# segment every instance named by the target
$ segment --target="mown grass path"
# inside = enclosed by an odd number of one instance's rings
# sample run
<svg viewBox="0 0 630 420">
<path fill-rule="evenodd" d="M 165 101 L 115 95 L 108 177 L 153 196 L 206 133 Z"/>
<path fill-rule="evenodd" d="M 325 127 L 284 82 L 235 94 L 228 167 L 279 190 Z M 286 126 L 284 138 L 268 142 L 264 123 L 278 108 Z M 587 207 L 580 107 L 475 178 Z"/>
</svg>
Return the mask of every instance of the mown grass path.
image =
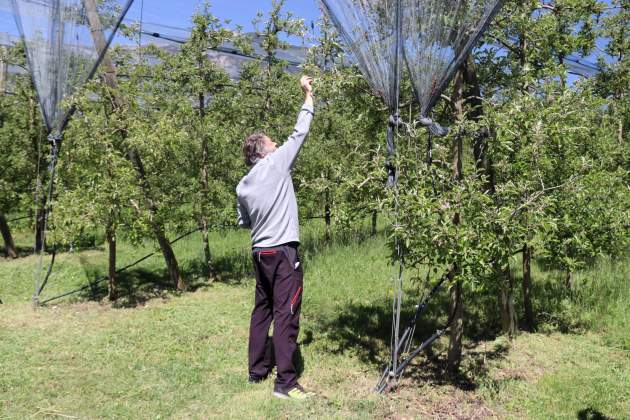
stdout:
<svg viewBox="0 0 630 420">
<path fill-rule="evenodd" d="M 358 245 L 305 246 L 306 279 L 300 347 L 303 385 L 319 395 L 304 405 L 272 399 L 272 380 L 258 385 L 247 384 L 246 351 L 253 282 L 247 273 L 246 237 L 223 238 L 215 237 L 216 258 L 238 274 L 183 295 L 155 291 L 145 283 L 138 283 L 149 296 L 144 299 L 124 300 L 130 307 L 115 307 L 80 297 L 34 310 L 28 302 L 33 277 L 17 273 L 33 272 L 28 259 L 17 262 L 0 262 L 0 293 L 7 297 L 0 309 L 0 418 L 58 417 L 95 418 L 363 418 L 404 417 L 431 418 L 592 418 L 596 414 L 613 418 L 630 418 L 630 357 L 625 350 L 608 347 L 598 334 L 523 334 L 511 343 L 502 338 L 469 343 L 464 364 L 465 378 L 452 382 L 441 375 L 441 344 L 436 345 L 433 359 L 419 358 L 402 385 L 395 393 L 382 397 L 372 392 L 389 344 L 389 281 L 393 269 L 386 264 L 383 237 L 369 239 Z M 57 274 L 55 288 L 75 286 L 82 278 L 81 266 L 100 267 L 103 255 L 98 251 L 63 256 L 61 273 L 75 273 L 65 278 Z M 135 282 L 145 271 L 159 277 L 159 259 L 126 278 Z M 183 243 L 179 249 L 184 261 L 194 261 L 196 242 Z"/>
</svg>

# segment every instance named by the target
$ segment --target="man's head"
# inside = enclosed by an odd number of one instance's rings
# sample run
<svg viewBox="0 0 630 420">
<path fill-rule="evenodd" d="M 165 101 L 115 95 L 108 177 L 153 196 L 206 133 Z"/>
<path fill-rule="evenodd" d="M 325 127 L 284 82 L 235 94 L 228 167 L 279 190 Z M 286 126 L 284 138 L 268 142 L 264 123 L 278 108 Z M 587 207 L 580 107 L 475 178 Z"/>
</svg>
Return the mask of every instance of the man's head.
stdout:
<svg viewBox="0 0 630 420">
<path fill-rule="evenodd" d="M 269 154 L 274 152 L 277 148 L 277 144 L 266 135 L 263 133 L 254 133 L 246 138 L 243 144 L 243 153 L 246 165 L 250 167 L 254 165 L 260 160 L 264 158 Z"/>
</svg>

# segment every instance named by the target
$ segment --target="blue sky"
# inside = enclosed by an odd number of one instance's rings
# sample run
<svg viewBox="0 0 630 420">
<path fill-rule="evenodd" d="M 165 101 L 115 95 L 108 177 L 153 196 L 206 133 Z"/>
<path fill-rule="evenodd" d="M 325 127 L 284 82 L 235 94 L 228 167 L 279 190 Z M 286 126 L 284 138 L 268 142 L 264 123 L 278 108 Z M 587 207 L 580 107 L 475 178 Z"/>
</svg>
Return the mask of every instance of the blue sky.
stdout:
<svg viewBox="0 0 630 420">
<path fill-rule="evenodd" d="M 188 26 L 190 17 L 201 2 L 197 0 L 181 0 L 175 1 L 153 0 L 144 0 L 144 20 L 148 22 L 162 23 L 174 26 Z M 230 19 L 236 24 L 240 24 L 247 27 L 255 16 L 257 11 L 267 12 L 271 6 L 271 0 L 212 0 L 211 5 L 213 14 L 222 19 Z M 293 13 L 309 21 L 317 19 L 320 13 L 318 4 L 316 0 L 287 0 L 284 9 Z M 128 16 L 132 19 L 139 19 L 142 6 L 142 0 L 136 0 Z"/>
<path fill-rule="evenodd" d="M 183 32 L 176 29 L 178 27 L 190 27 L 190 18 L 200 4 L 204 4 L 202 0 L 181 0 L 176 2 L 159 0 L 144 0 L 144 8 L 142 0 L 136 0 L 127 16 L 127 22 L 139 21 L 142 12 L 142 20 L 144 24 L 144 30 L 174 35 L 184 36 Z M 231 20 L 229 27 L 241 25 L 246 32 L 254 29 L 251 23 L 258 11 L 267 12 L 271 9 L 271 0 L 211 0 L 211 13 L 223 20 Z M 297 17 L 304 19 L 308 27 L 312 21 L 318 21 L 320 14 L 318 0 L 286 0 L 284 10 L 293 14 Z"/>
<path fill-rule="evenodd" d="M 175 1 L 157 0 L 135 0 L 127 16 L 127 22 L 139 21 L 142 12 L 145 29 L 155 32 L 161 32 L 173 35 L 182 35 L 181 31 L 174 28 L 180 27 L 186 28 L 190 26 L 190 18 L 202 1 L 196 0 L 179 0 Z M 211 0 L 212 13 L 222 19 L 230 19 L 233 25 L 241 25 L 247 30 L 252 30 L 251 22 L 258 11 L 267 12 L 271 6 L 271 0 Z M 288 11 L 305 20 L 308 25 L 319 18 L 320 12 L 317 0 L 286 0 L 284 10 Z M 10 12 L 10 0 L 0 0 L 0 32 L 16 33 L 15 25 Z M 165 25 L 173 28 L 167 28 L 159 25 Z"/>
</svg>

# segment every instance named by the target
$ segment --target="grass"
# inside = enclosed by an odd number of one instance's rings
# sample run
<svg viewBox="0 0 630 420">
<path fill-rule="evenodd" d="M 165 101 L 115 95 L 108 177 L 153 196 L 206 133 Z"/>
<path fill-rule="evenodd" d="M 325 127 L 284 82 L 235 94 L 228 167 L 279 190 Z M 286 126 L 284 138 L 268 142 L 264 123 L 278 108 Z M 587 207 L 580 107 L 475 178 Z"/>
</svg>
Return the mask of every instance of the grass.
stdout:
<svg viewBox="0 0 630 420">
<path fill-rule="evenodd" d="M 254 386 L 247 383 L 246 348 L 253 291 L 247 231 L 214 233 L 211 242 L 220 280 L 208 286 L 199 270 L 200 238 L 195 235 L 176 244 L 175 250 L 194 291 L 178 294 L 169 290 L 160 256 L 148 260 L 120 278 L 126 294 L 116 306 L 101 300 L 105 286 L 35 309 L 29 304 L 37 258 L 30 256 L 16 261 L 0 260 L 0 364 L 0 418 L 56 417 L 101 418 L 361 418 L 406 417 L 429 418 L 630 418 L 630 357 L 628 346 L 628 264 L 606 261 L 578 275 L 572 297 L 556 289 L 558 273 L 535 269 L 537 311 L 556 305 L 558 310 L 541 319 L 541 333 L 522 334 L 512 341 L 490 335 L 467 339 L 461 378 L 450 379 L 444 375 L 444 340 L 436 344 L 430 354 L 417 359 L 395 393 L 381 397 L 372 391 L 388 349 L 392 268 L 387 263 L 383 236 L 354 235 L 328 246 L 321 239 L 319 224 L 304 227 L 305 290 L 298 362 L 302 372 L 301 383 L 318 394 L 314 400 L 302 405 L 271 398 L 272 380 Z M 105 273 L 106 256 L 101 248 L 60 255 L 45 295 L 49 296 L 83 285 L 89 279 Z M 121 242 L 119 260 L 121 266 L 153 250 L 151 242 L 138 249 Z M 443 312 L 437 301 L 419 327 L 419 334 L 429 333 Z M 412 284 L 407 293 L 418 294 Z"/>
</svg>

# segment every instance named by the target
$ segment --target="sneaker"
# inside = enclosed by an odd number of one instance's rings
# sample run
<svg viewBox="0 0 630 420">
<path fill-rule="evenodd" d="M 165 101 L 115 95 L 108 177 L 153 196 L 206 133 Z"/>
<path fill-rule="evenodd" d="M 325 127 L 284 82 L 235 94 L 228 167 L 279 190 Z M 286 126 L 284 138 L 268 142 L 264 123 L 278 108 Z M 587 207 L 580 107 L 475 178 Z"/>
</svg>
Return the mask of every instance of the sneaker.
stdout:
<svg viewBox="0 0 630 420">
<path fill-rule="evenodd" d="M 273 395 L 278 398 L 291 400 L 296 401 L 303 401 L 313 396 L 313 394 L 307 392 L 297 383 L 295 386 L 287 390 L 282 388 L 276 387 L 274 390 Z"/>
</svg>

